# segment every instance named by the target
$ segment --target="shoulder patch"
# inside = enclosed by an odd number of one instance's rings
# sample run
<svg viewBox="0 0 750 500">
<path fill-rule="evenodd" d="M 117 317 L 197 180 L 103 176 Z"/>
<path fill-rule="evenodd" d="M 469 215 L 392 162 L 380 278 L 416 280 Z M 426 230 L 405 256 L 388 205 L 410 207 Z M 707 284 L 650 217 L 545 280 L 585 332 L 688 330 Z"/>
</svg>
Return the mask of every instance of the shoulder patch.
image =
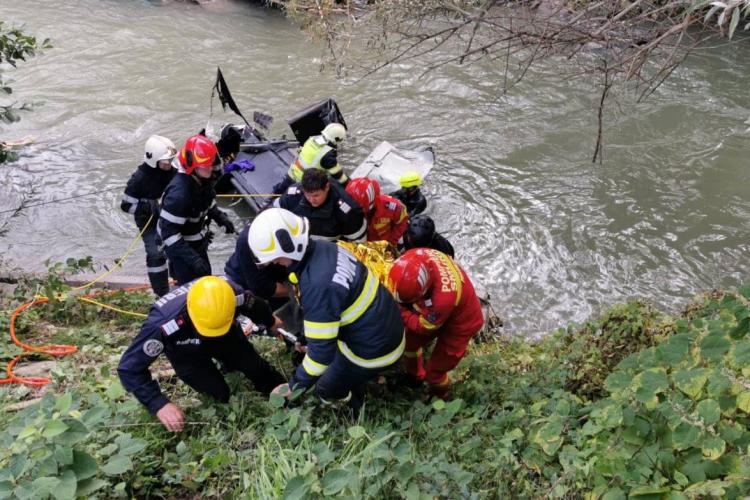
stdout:
<svg viewBox="0 0 750 500">
<path fill-rule="evenodd" d="M 398 205 L 396 202 L 391 201 L 386 203 L 386 207 L 388 210 L 392 210 L 394 211 L 397 209 Z"/>
<path fill-rule="evenodd" d="M 299 187 L 296 186 L 292 186 L 288 188 L 287 193 L 287 194 L 292 195 L 298 195 L 300 191 Z"/>
<path fill-rule="evenodd" d="M 426 316 L 427 321 L 434 324 L 437 320 L 439 316 L 439 314 L 435 311 L 430 311 Z"/>
<path fill-rule="evenodd" d="M 424 301 L 426 307 L 432 307 L 432 302 L 431 298 L 429 298 Z"/>
<path fill-rule="evenodd" d="M 161 327 L 163 331 L 166 336 L 170 336 L 171 335 L 180 329 L 180 327 L 177 322 L 178 321 L 174 320 L 174 319 L 162 325 Z"/>
<path fill-rule="evenodd" d="M 145 342 L 143 346 L 143 350 L 145 354 L 151 357 L 158 357 L 162 353 L 163 349 L 163 344 L 158 340 L 150 339 Z"/>
<path fill-rule="evenodd" d="M 342 200 L 339 200 L 339 207 L 342 212 L 346 214 L 347 213 L 351 210 L 351 206 L 349 204 Z"/>
</svg>

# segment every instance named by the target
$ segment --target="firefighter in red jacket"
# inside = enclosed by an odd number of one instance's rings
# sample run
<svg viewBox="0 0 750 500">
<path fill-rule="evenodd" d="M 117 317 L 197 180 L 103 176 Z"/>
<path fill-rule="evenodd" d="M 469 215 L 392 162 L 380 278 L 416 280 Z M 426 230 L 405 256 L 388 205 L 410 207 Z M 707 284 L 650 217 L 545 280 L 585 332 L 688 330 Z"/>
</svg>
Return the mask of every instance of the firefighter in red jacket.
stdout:
<svg viewBox="0 0 750 500">
<path fill-rule="evenodd" d="M 446 398 L 450 390 L 450 380 L 448 372 L 454 368 L 464 356 L 470 340 L 482 328 L 484 321 L 482 310 L 473 286 L 465 271 L 449 257 L 436 250 L 421 248 L 406 251 L 394 264 L 388 276 L 393 286 L 396 300 L 401 303 L 401 312 L 406 331 L 406 345 L 404 355 L 406 368 L 416 384 L 426 381 L 433 396 Z M 423 361 L 422 349 L 436 339 L 435 346 L 425 368 Z"/>
<path fill-rule="evenodd" d="M 377 181 L 366 178 L 358 178 L 350 181 L 346 188 L 347 193 L 361 206 L 367 220 L 368 228 L 367 241 L 378 241 L 385 240 L 395 246 L 400 242 L 408 227 L 409 218 L 407 210 L 403 203 L 396 198 L 380 193 L 380 186 Z"/>
</svg>

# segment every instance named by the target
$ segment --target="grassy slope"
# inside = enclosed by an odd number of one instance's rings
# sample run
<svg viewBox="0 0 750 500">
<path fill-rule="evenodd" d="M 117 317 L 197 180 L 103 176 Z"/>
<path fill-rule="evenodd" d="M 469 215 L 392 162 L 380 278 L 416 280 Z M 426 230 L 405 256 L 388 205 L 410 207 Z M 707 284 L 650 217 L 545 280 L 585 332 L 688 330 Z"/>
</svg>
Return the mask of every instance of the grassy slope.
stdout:
<svg viewBox="0 0 750 500">
<path fill-rule="evenodd" d="M 227 406 L 204 400 L 165 373 L 160 381 L 165 391 L 187 409 L 189 424 L 184 432 L 171 436 L 122 389 L 114 371 L 120 354 L 137 331 L 138 321 L 103 314 L 76 303 L 34 311 L 24 319 L 26 339 L 42 332 L 47 341 L 76 343 L 81 353 L 61 361 L 53 373 L 55 381 L 40 405 L 2 415 L 0 442 L 0 496 L 43 497 L 47 494 L 113 496 L 229 496 L 306 498 L 313 494 L 408 498 L 494 496 L 606 497 L 645 496 L 654 498 L 749 494 L 750 463 L 747 456 L 750 392 L 746 362 L 750 354 L 746 300 L 741 294 L 708 296 L 675 321 L 638 302 L 616 307 L 581 327 L 557 332 L 533 345 L 515 338 L 476 344 L 455 373 L 461 380 L 450 403 L 424 401 L 421 393 L 375 385 L 359 420 L 308 401 L 302 409 L 284 410 L 254 393 L 240 376 L 229 376 L 235 395 Z M 281 345 L 269 339 L 257 339 L 255 345 L 281 368 L 291 369 Z M 2 405 L 35 395 L 28 388 L 0 388 Z M 127 307 L 142 308 L 148 297 L 129 296 L 110 299 Z M 3 345 L 2 357 L 7 358 L 14 350 Z M 40 323 L 55 323 L 56 328 L 39 328 Z"/>
</svg>

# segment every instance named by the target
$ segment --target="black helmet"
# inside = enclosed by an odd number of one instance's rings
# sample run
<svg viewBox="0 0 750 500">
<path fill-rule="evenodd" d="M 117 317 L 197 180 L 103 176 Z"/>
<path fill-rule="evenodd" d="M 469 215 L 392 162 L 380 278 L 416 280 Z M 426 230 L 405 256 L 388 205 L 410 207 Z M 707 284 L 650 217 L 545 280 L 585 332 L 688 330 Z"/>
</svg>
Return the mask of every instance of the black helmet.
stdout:
<svg viewBox="0 0 750 500">
<path fill-rule="evenodd" d="M 420 214 L 413 217 L 410 222 L 406 235 L 408 241 L 412 247 L 428 247 L 431 243 L 435 234 L 435 222 L 427 215 Z"/>
</svg>

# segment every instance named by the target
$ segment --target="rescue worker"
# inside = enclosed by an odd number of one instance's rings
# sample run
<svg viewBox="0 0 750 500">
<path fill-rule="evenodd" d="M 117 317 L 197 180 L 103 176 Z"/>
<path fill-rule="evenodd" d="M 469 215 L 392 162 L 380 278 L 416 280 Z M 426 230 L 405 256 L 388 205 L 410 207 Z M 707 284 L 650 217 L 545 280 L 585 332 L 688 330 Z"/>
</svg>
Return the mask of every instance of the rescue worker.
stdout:
<svg viewBox="0 0 750 500">
<path fill-rule="evenodd" d="M 356 413 L 363 402 L 365 384 L 381 371 L 397 362 L 404 350 L 404 332 L 398 306 L 391 295 L 380 283 L 377 277 L 345 249 L 331 242 L 310 240 L 309 235 L 310 227 L 307 220 L 283 209 L 273 208 L 260 214 L 251 224 L 248 242 L 259 265 L 277 264 L 285 266 L 290 273 L 290 279 L 298 282 L 301 306 L 305 313 L 304 333 L 308 343 L 306 356 L 286 384 L 277 387 L 274 392 L 287 396 L 296 388 L 308 389 L 314 386 L 317 394 L 324 403 L 347 403 Z"/>
<path fill-rule="evenodd" d="M 288 188 L 286 193 L 274 201 L 273 205 L 278 208 L 283 208 L 309 220 L 311 236 L 316 239 L 326 239 L 332 241 L 338 239 L 344 239 L 350 241 L 365 241 L 367 234 L 367 224 L 362 210 L 357 202 L 338 184 L 330 181 L 328 176 L 324 171 L 316 169 L 310 169 L 305 171 L 300 184 L 295 184 Z"/>
<path fill-rule="evenodd" d="M 163 352 L 180 379 L 195 390 L 225 403 L 230 399 L 230 388 L 212 359 L 219 360 L 227 370 L 241 371 L 261 393 L 266 394 L 284 380 L 283 376 L 268 364 L 254 349 L 235 320 L 236 314 L 241 313 L 271 329 L 276 329 L 281 323 L 273 315 L 265 302 L 235 288 L 225 279 L 214 276 L 206 276 L 177 288 L 160 299 L 154 304 L 138 335 L 123 355 L 118 366 L 118 374 L 124 388 L 133 394 L 169 431 L 178 432 L 184 425 L 184 414 L 181 408 L 166 397 L 150 374 L 149 367 Z"/>
<path fill-rule="evenodd" d="M 250 291 L 255 295 L 269 301 L 273 307 L 282 305 L 278 298 L 284 298 L 288 296 L 289 288 L 286 283 L 288 273 L 283 266 L 275 265 L 258 266 L 254 255 L 248 244 L 249 224 L 239 233 L 234 252 L 227 261 L 224 268 L 225 275 L 244 289 Z"/>
<path fill-rule="evenodd" d="M 352 180 L 347 186 L 346 190 L 362 208 L 367 220 L 367 241 L 387 241 L 395 246 L 401 242 L 403 236 L 407 229 L 409 220 L 406 208 L 400 201 L 390 196 L 380 193 L 380 186 L 377 181 L 367 178 L 358 178 Z"/>
<path fill-rule="evenodd" d="M 423 212 L 426 208 L 427 204 L 426 199 L 421 192 L 420 188 L 422 181 L 421 177 L 418 172 L 410 171 L 403 174 L 399 179 L 400 189 L 389 195 L 401 201 L 407 208 L 408 214 L 410 218 Z"/>
<path fill-rule="evenodd" d="M 482 310 L 473 286 L 466 272 L 449 257 L 435 250 L 419 248 L 407 251 L 394 264 L 389 273 L 389 279 L 394 287 L 396 300 L 401 303 L 401 314 L 406 330 L 406 348 L 404 354 L 406 368 L 414 383 L 419 384 L 426 381 L 432 395 L 444 399 L 448 397 L 451 383 L 449 373 L 464 356 L 470 340 L 482 328 L 484 321 Z M 426 367 L 423 361 L 423 349 L 435 340 L 435 344 Z"/>
<path fill-rule="evenodd" d="M 147 271 L 152 290 L 156 295 L 161 296 L 169 291 L 167 260 L 157 233 L 157 223 L 159 216 L 159 201 L 165 189 L 172 179 L 175 173 L 172 167 L 172 161 L 176 155 L 176 148 L 170 139 L 153 134 L 145 143 L 144 161 L 131 176 L 126 185 L 120 206 L 123 211 L 133 215 L 145 247 Z"/>
<path fill-rule="evenodd" d="M 448 240 L 435 230 L 435 224 L 432 218 L 424 214 L 420 214 L 409 220 L 409 225 L 404 238 L 404 249 L 408 250 L 412 248 L 431 248 L 439 251 L 453 258 L 456 256 L 452 245 Z"/>
<path fill-rule="evenodd" d="M 300 183 L 304 172 L 309 169 L 320 169 L 325 171 L 340 184 L 345 187 L 349 180 L 346 174 L 338 163 L 337 154 L 338 145 L 346 139 L 346 128 L 340 123 L 331 123 L 326 126 L 319 135 L 308 137 L 294 162 L 290 167 L 285 178 L 272 189 L 275 194 L 281 194 L 294 183 Z"/>
<path fill-rule="evenodd" d="M 235 233 L 235 228 L 227 215 L 216 206 L 214 186 L 215 176 L 221 173 L 221 164 L 215 144 L 203 135 L 198 134 L 188 139 L 176 158 L 178 172 L 167 187 L 163 196 L 158 228 L 160 236 L 166 247 L 166 253 L 170 263 L 171 274 L 178 284 L 184 284 L 196 278 L 212 274 L 207 251 L 214 234 L 207 230 L 207 218 L 214 221 L 228 233 Z"/>
</svg>

